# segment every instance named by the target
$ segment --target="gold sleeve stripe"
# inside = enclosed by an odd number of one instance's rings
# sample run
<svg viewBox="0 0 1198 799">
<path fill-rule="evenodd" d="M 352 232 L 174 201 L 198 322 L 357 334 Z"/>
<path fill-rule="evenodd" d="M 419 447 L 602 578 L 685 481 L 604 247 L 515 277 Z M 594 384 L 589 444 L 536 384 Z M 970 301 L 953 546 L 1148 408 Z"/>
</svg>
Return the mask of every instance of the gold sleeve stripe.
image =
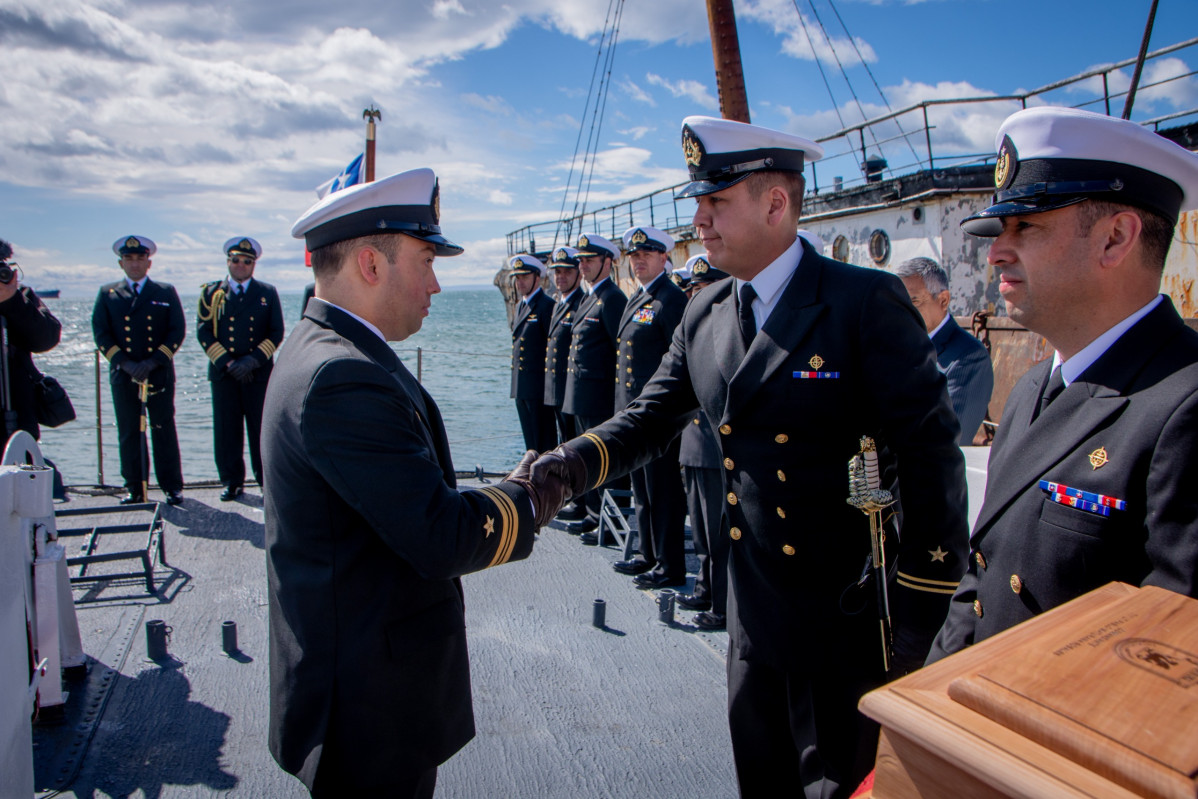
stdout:
<svg viewBox="0 0 1198 799">
<path fill-rule="evenodd" d="M 104 354 L 104 356 L 107 360 L 111 361 L 114 356 L 120 351 L 120 347 L 115 345 L 107 350 Z"/>
<path fill-rule="evenodd" d="M 954 594 L 956 589 L 956 583 L 944 583 L 940 581 L 925 581 L 919 584 L 910 580 L 918 578 L 911 578 L 900 571 L 897 578 L 897 583 L 902 586 L 913 590 L 930 593 L 950 595 Z M 935 587 L 926 583 L 934 583 L 952 587 Z"/>
<path fill-rule="evenodd" d="M 599 458 L 599 473 L 593 482 L 591 487 L 594 488 L 606 482 L 609 468 L 609 454 L 606 446 L 602 440 L 597 436 L 591 433 L 586 433 L 582 437 L 589 440 L 597 447 Z"/>
<path fill-rule="evenodd" d="M 218 359 L 227 353 L 226 349 L 220 342 L 215 342 L 208 347 L 206 351 L 207 356 L 215 363 Z"/>
<path fill-rule="evenodd" d="M 258 347 L 267 357 L 271 357 L 277 349 L 273 342 L 268 339 L 261 342 Z"/>
<path fill-rule="evenodd" d="M 514 548 L 519 526 L 518 513 L 515 504 L 507 494 L 495 487 L 488 487 L 477 490 L 494 504 L 498 512 L 500 525 L 498 530 L 500 537 L 494 556 L 489 564 L 488 568 L 506 563 L 510 558 Z"/>
<path fill-rule="evenodd" d="M 903 572 L 900 569 L 898 576 L 912 582 L 920 583 L 924 585 L 955 588 L 958 586 L 958 581 L 945 581 L 919 577 Z"/>
<path fill-rule="evenodd" d="M 164 345 L 160 345 L 158 349 L 166 355 L 169 359 L 173 359 L 175 351 L 167 345 L 163 344 Z"/>
</svg>

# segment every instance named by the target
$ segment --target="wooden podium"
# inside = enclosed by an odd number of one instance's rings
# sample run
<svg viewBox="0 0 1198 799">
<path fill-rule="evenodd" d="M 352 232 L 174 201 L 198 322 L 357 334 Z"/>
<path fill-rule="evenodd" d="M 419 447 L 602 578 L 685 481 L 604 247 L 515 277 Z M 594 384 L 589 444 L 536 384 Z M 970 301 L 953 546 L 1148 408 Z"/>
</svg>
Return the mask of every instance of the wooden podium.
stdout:
<svg viewBox="0 0 1198 799">
<path fill-rule="evenodd" d="M 1198 601 L 1163 589 L 1112 583 L 863 697 L 860 710 L 882 725 L 872 797 L 876 799 L 1023 797 L 1198 797 Z"/>
</svg>

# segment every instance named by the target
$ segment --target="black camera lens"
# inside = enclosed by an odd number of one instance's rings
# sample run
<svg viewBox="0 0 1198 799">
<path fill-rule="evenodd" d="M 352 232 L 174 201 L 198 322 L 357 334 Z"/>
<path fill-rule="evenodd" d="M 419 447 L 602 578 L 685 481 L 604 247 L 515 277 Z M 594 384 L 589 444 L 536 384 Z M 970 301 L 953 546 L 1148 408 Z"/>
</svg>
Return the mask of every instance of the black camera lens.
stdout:
<svg viewBox="0 0 1198 799">
<path fill-rule="evenodd" d="M 13 280 L 15 274 L 13 268 L 7 264 L 0 264 L 0 283 L 7 285 Z"/>
</svg>

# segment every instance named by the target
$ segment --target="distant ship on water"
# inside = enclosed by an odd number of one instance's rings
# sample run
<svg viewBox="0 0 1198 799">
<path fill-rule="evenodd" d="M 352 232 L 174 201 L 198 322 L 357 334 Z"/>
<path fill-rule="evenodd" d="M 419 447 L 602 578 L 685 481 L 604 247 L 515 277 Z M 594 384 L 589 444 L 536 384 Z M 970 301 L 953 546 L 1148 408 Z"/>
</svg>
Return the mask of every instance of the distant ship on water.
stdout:
<svg viewBox="0 0 1198 799">
<path fill-rule="evenodd" d="M 40 297 L 44 299 L 47 298 L 59 298 L 60 293 L 60 289 L 48 289 L 40 290 L 34 289 L 35 293 Z"/>
</svg>

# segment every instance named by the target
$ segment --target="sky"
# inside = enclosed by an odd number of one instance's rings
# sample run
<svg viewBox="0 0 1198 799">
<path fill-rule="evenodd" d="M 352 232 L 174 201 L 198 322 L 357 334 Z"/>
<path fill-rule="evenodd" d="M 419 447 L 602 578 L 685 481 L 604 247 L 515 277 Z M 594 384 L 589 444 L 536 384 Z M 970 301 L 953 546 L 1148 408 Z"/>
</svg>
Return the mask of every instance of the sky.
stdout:
<svg viewBox="0 0 1198 799">
<path fill-rule="evenodd" d="M 0 0 L 0 237 L 12 242 L 26 283 L 83 299 L 121 275 L 110 245 L 130 233 L 148 236 L 159 244 L 151 275 L 189 295 L 226 272 L 221 245 L 229 237 L 251 235 L 264 245 L 256 276 L 290 292 L 310 282 L 301 242 L 290 237 L 291 224 L 317 199 L 315 190 L 363 150 L 365 107 L 380 108 L 376 176 L 429 166 L 440 176 L 442 232 L 467 252 L 436 263 L 443 286 L 489 285 L 507 253 L 507 232 L 559 217 L 577 140 L 593 130 L 588 93 L 612 0 L 296 0 Z M 932 98 L 1015 94 L 1137 55 L 1151 0 L 735 0 L 752 122 L 816 139 L 862 119 Z M 720 116 L 705 4 L 702 0 L 624 0 L 587 207 L 592 209 L 679 183 L 686 177 L 678 138 L 682 119 L 691 113 Z M 1143 120 L 1198 107 L 1198 46 L 1151 62 L 1142 83 L 1183 76 L 1138 94 L 1133 118 Z M 941 153 L 992 153 L 994 130 L 1015 104 L 994 102 L 944 112 L 933 120 L 933 149 Z M 1198 1 L 1160 0 L 1151 50 L 1198 36 Z M 1062 106 L 1091 100 L 1101 78 L 1045 98 Z M 901 139 L 881 146 L 894 165 L 914 157 Z M 857 168 L 830 160 L 820 179 Z M 1111 75 L 1113 89 L 1129 85 L 1129 67 Z"/>
</svg>

